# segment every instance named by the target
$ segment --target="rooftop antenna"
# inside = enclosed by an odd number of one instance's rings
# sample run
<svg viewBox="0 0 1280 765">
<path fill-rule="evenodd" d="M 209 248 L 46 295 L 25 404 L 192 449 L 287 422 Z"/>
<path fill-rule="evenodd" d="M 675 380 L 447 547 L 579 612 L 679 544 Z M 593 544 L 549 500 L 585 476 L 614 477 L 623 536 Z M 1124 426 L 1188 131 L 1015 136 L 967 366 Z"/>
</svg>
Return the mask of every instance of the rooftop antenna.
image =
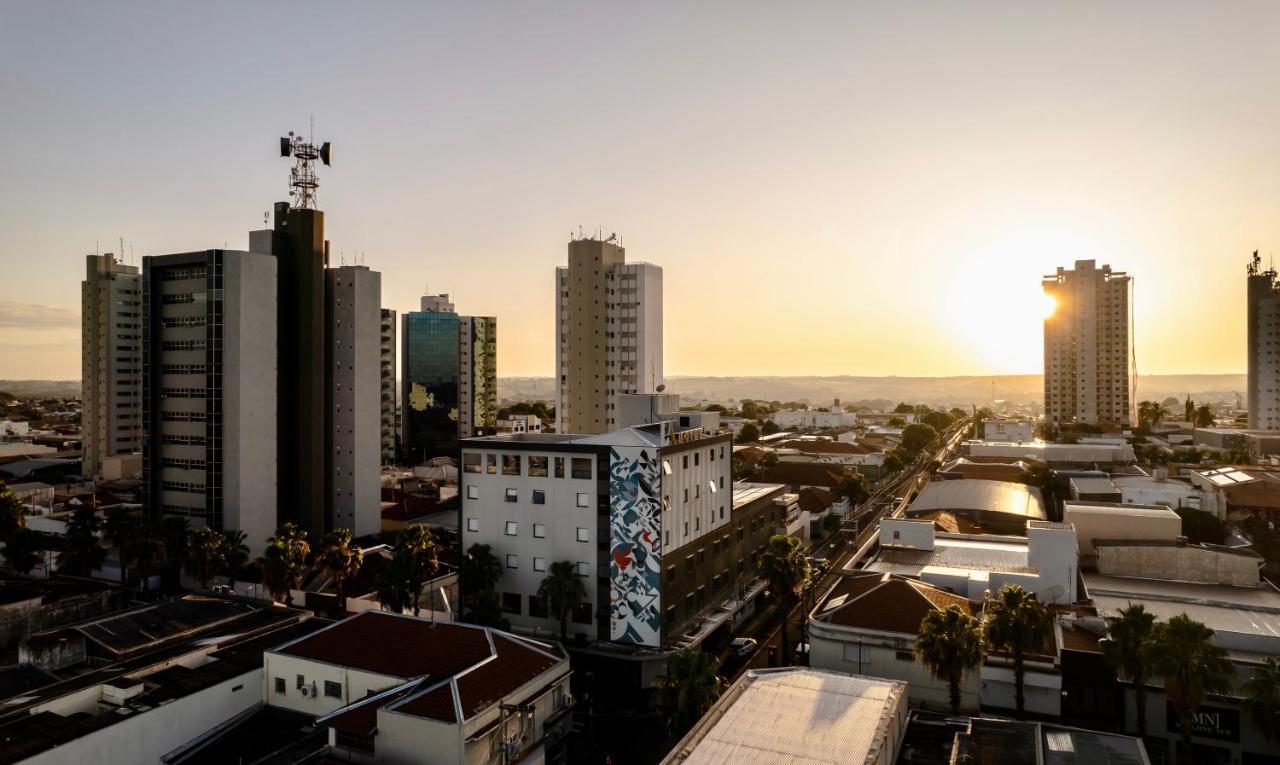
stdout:
<svg viewBox="0 0 1280 765">
<path fill-rule="evenodd" d="M 332 149 L 329 141 L 317 146 L 313 139 L 306 140 L 290 131 L 287 137 L 281 137 L 279 144 L 281 157 L 292 157 L 295 161 L 290 173 L 290 195 L 293 199 L 293 207 L 304 209 L 316 209 L 316 193 L 318 186 L 318 180 L 314 171 L 314 163 L 318 159 L 326 166 L 331 166 Z M 312 132 L 315 121 L 312 117 Z"/>
</svg>

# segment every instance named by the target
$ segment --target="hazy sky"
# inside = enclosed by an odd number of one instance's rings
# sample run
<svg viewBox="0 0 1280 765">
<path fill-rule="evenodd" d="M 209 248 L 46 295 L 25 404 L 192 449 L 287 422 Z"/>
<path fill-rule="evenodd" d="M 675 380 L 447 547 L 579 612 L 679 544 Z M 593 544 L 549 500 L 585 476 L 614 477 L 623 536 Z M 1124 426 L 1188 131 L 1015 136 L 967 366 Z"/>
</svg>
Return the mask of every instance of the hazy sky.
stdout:
<svg viewBox="0 0 1280 765">
<path fill-rule="evenodd" d="M 1280 2 L 974 3 L 343 3 L 67 3 L 0 1 L 0 377 L 78 378 L 78 305 L 84 253 L 114 250 L 121 235 L 135 257 L 224 245 L 243 249 L 273 202 L 286 198 L 288 162 L 277 157 L 277 137 L 315 117 L 317 139 L 335 142 L 335 166 L 322 171 L 320 198 L 335 256 L 360 252 L 383 277 L 383 305 L 413 310 L 423 289 L 451 292 L 461 312 L 499 316 L 499 375 L 550 375 L 553 367 L 553 271 L 575 226 L 621 233 L 628 257 L 664 266 L 667 374 L 976 374 L 1041 371 L 1040 276 L 1076 259 L 1095 258 L 1136 275 L 1138 366 L 1143 373 L 1244 371 L 1244 264 L 1252 249 L 1280 252 Z"/>
</svg>

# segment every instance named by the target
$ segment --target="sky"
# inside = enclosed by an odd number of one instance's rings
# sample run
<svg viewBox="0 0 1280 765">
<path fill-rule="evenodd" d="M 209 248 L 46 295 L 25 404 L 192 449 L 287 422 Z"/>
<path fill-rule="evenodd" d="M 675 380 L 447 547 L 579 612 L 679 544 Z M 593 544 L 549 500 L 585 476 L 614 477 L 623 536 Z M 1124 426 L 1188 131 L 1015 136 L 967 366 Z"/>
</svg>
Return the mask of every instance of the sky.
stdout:
<svg viewBox="0 0 1280 765">
<path fill-rule="evenodd" d="M 1135 275 L 1136 360 L 1141 373 L 1241 373 L 1245 367 L 1244 267 L 1251 251 L 1280 252 L 1280 45 L 1280 4 L 1272 2 L 486 3 L 73 3 L 0 0 L 0 378 L 79 378 L 79 288 L 86 253 L 120 250 L 132 257 L 226 246 L 242 250 L 273 202 L 287 198 L 288 161 L 278 157 L 277 138 L 294 129 L 334 143 L 334 166 L 320 171 L 319 200 L 336 260 L 357 258 L 382 274 L 383 306 L 413 311 L 422 292 L 449 292 L 462 313 L 498 316 L 500 377 L 553 373 L 554 267 L 567 261 L 566 242 L 576 227 L 620 234 L 629 258 L 663 266 L 667 375 L 944 375 L 1038 373 L 1042 364 L 1040 277 L 1078 259 L 1094 259 Z"/>
</svg>

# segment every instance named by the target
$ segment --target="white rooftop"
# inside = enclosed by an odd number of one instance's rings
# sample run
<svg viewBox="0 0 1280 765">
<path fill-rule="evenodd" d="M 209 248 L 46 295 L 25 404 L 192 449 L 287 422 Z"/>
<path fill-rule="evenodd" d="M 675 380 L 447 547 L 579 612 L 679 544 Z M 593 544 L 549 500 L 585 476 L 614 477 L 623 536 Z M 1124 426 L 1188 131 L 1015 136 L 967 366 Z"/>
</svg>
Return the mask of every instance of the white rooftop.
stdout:
<svg viewBox="0 0 1280 765">
<path fill-rule="evenodd" d="M 752 670 L 730 690 L 676 748 L 665 762 L 692 765 L 731 763 L 803 763 L 839 765 L 892 763 L 906 722 L 906 683 L 902 683 L 803 668 Z"/>
<path fill-rule="evenodd" d="M 1226 486 L 1254 481 L 1256 477 L 1232 467 L 1226 467 L 1217 469 L 1199 472 L 1200 475 L 1211 482 L 1216 486 Z"/>
<path fill-rule="evenodd" d="M 1028 569 L 1028 546 L 1026 537 L 983 535 L 968 535 L 939 533 L 934 536 L 934 550 L 907 548 L 883 547 L 874 559 L 865 566 L 865 570 L 918 578 L 924 568 L 942 568 L 977 572 L 1006 571 L 1023 571 Z"/>
</svg>

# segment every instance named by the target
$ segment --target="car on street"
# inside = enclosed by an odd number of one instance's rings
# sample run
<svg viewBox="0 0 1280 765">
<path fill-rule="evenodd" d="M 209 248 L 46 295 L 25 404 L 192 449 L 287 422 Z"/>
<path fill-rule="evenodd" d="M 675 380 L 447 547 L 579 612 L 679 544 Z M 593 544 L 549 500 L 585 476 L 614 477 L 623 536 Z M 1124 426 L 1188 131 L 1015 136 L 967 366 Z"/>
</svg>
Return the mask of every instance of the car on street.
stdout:
<svg viewBox="0 0 1280 765">
<path fill-rule="evenodd" d="M 751 638 L 736 638 L 730 644 L 730 654 L 736 657 L 741 657 L 749 655 L 755 651 L 758 644 L 756 640 Z"/>
</svg>

